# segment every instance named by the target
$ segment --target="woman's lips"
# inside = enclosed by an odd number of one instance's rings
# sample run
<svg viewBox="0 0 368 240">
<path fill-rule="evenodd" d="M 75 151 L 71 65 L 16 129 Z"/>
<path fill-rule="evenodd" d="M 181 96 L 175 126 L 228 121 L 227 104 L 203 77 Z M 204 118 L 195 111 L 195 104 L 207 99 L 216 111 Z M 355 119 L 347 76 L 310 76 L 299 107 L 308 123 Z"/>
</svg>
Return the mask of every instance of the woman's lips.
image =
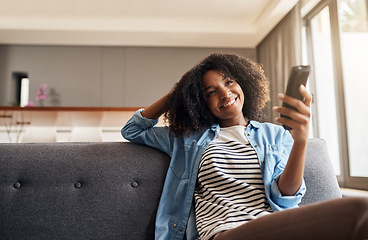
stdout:
<svg viewBox="0 0 368 240">
<path fill-rule="evenodd" d="M 231 100 L 225 104 L 219 107 L 222 108 L 227 108 L 231 106 L 235 103 L 237 98 L 235 98 Z"/>
</svg>

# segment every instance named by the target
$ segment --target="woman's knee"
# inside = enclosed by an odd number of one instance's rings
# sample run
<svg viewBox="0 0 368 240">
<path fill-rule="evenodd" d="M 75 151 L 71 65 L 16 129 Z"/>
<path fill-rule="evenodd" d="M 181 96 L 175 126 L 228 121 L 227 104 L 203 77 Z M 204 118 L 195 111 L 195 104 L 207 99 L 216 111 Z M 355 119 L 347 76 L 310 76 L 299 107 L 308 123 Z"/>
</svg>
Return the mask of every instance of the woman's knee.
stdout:
<svg viewBox="0 0 368 240">
<path fill-rule="evenodd" d="M 345 197 L 347 198 L 342 198 L 346 201 L 346 205 L 348 205 L 352 207 L 362 213 L 368 213 L 368 198 L 358 197 Z"/>
<path fill-rule="evenodd" d="M 351 205 L 354 206 L 355 221 L 355 231 L 354 231 L 352 239 L 364 239 L 368 238 L 368 198 L 358 198 L 354 197 L 349 199 Z"/>
<path fill-rule="evenodd" d="M 368 198 L 356 197 L 345 197 L 347 198 L 343 198 L 345 203 L 343 207 L 343 209 L 345 209 L 347 215 L 351 221 L 355 222 L 354 226 L 361 225 L 359 226 L 364 225 L 362 226 L 368 227 Z"/>
</svg>

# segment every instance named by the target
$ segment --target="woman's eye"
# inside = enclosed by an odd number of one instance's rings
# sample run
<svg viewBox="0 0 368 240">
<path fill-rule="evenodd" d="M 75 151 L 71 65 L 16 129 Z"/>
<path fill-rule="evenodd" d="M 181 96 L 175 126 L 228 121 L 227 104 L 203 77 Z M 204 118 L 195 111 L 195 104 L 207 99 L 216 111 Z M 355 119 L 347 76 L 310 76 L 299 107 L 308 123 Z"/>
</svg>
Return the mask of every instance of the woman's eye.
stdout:
<svg viewBox="0 0 368 240">
<path fill-rule="evenodd" d="M 216 91 L 209 91 L 207 94 L 208 97 L 213 95 L 215 92 Z"/>
<path fill-rule="evenodd" d="M 227 79 L 225 84 L 228 85 L 232 84 L 234 81 L 229 78 Z"/>
</svg>

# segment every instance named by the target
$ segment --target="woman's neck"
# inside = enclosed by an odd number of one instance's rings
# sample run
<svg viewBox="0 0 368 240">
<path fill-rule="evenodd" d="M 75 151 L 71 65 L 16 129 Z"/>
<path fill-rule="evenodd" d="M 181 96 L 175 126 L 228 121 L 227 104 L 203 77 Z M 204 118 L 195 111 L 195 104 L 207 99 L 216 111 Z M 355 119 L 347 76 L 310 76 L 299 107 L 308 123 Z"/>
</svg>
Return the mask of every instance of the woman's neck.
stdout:
<svg viewBox="0 0 368 240">
<path fill-rule="evenodd" d="M 236 119 L 222 120 L 220 123 L 220 127 L 225 128 L 225 127 L 238 126 L 247 126 L 248 124 L 248 120 L 243 117 L 242 118 Z"/>
</svg>

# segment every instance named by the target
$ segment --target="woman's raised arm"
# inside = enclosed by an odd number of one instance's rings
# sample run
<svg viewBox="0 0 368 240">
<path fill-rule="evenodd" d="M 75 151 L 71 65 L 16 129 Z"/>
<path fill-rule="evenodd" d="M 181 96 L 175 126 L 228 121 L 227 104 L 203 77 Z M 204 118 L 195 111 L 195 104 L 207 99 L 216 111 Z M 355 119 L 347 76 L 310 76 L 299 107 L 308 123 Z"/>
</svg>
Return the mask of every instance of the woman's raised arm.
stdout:
<svg viewBox="0 0 368 240">
<path fill-rule="evenodd" d="M 168 110 L 172 92 L 173 94 L 173 89 L 171 92 L 162 97 L 158 100 L 152 104 L 144 110 L 141 113 L 142 116 L 149 119 L 157 119 Z"/>
<path fill-rule="evenodd" d="M 275 111 L 288 116 L 293 119 L 282 118 L 275 119 L 281 123 L 292 127 L 293 129 L 291 133 L 294 140 L 294 144 L 289 157 L 288 162 L 278 182 L 278 186 L 282 195 L 294 195 L 301 186 L 304 172 L 305 157 L 306 155 L 310 114 L 310 106 L 312 97 L 302 84 L 299 89 L 300 92 L 305 99 L 305 101 L 303 102 L 291 97 L 284 95 L 279 96 L 280 100 L 284 101 L 298 109 L 298 111 L 295 111 L 289 108 L 281 107 L 274 107 Z"/>
</svg>

